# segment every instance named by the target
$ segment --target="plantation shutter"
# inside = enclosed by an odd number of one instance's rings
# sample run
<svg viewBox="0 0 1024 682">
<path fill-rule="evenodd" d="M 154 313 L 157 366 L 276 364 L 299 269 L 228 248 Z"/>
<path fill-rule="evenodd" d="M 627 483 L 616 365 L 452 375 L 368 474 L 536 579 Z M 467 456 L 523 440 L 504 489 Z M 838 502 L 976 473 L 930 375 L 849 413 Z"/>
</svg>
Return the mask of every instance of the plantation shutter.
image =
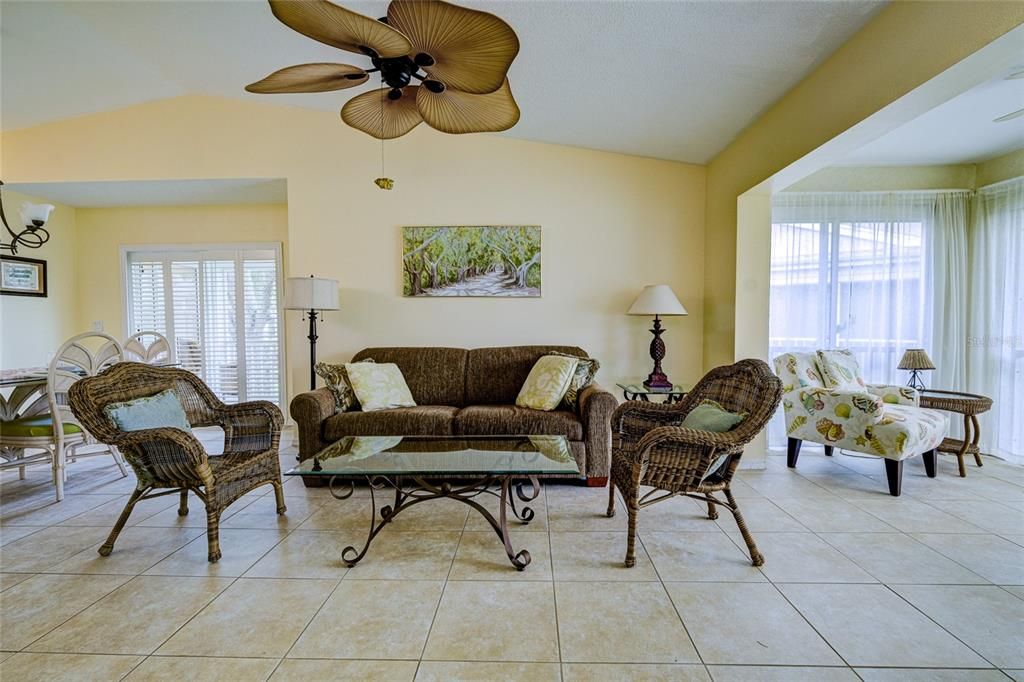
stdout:
<svg viewBox="0 0 1024 682">
<path fill-rule="evenodd" d="M 150 330 L 163 332 L 175 349 L 177 364 L 201 377 L 219 398 L 228 404 L 253 400 L 266 400 L 281 404 L 282 388 L 279 289 L 281 280 L 279 252 L 275 249 L 257 248 L 240 248 L 229 250 L 206 250 L 154 252 L 129 252 L 127 256 L 129 329 L 133 332 Z"/>
</svg>

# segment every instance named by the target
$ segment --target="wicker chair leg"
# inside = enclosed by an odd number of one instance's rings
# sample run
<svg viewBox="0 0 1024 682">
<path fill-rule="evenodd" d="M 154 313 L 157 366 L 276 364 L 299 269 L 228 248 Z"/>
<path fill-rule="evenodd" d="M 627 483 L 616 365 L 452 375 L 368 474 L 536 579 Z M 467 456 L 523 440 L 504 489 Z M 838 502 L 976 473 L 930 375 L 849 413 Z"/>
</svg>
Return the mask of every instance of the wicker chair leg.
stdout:
<svg viewBox="0 0 1024 682">
<path fill-rule="evenodd" d="M 220 510 L 215 511 L 207 508 L 208 540 L 208 561 L 215 564 L 222 556 L 219 540 L 219 524 Z"/>
<path fill-rule="evenodd" d="M 189 512 L 188 503 L 188 488 L 182 488 L 180 494 L 180 502 L 178 512 L 178 516 L 187 516 Z"/>
<path fill-rule="evenodd" d="M 735 520 L 742 536 L 748 548 L 753 566 L 763 566 L 765 559 L 758 549 L 755 542 L 750 533 L 730 489 L 727 487 L 724 491 Z"/>
<path fill-rule="evenodd" d="M 278 515 L 282 515 L 286 513 L 287 509 L 285 502 L 282 484 L 278 481 L 274 481 L 272 484 L 274 488 Z"/>
<path fill-rule="evenodd" d="M 149 489 L 136 489 L 131 495 L 109 535 L 105 543 L 98 549 L 98 553 L 102 556 L 109 556 L 112 552 L 116 539 L 126 523 L 136 503 L 145 493 Z"/>
<path fill-rule="evenodd" d="M 709 501 L 707 504 L 708 512 L 708 518 L 712 520 L 716 520 L 719 516 L 715 503 Z"/>
<path fill-rule="evenodd" d="M 607 517 L 611 518 L 615 516 L 615 493 L 616 487 L 613 479 L 609 478 L 609 500 L 606 515 Z"/>
<path fill-rule="evenodd" d="M 639 508 L 635 499 L 631 499 L 627 501 L 628 516 L 627 550 L 624 563 L 625 567 L 634 567 L 636 562 L 635 555 L 635 543 Z"/>
</svg>

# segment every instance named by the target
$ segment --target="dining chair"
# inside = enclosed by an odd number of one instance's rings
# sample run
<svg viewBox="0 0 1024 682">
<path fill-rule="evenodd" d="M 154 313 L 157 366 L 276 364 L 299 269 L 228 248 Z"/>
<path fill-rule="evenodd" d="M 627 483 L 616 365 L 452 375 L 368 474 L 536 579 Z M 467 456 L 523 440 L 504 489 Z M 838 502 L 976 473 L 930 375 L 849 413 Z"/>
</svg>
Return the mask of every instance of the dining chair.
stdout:
<svg viewBox="0 0 1024 682">
<path fill-rule="evenodd" d="M 146 364 L 155 364 L 166 365 L 175 363 L 173 350 L 166 337 L 157 331 L 139 331 L 128 337 L 123 344 L 125 360 L 139 362 Z"/>
<path fill-rule="evenodd" d="M 67 397 L 68 388 L 82 378 L 96 375 L 104 369 L 123 360 L 124 354 L 119 342 L 108 334 L 89 332 L 74 336 L 62 344 L 49 364 L 45 382 L 17 386 L 6 403 L 6 408 L 0 416 L 0 448 L 4 449 L 6 461 L 0 468 L 19 468 L 19 477 L 24 478 L 25 465 L 46 461 L 51 463 L 57 502 L 63 500 L 68 461 L 99 455 L 110 455 L 123 476 L 127 477 L 128 473 L 120 453 L 113 447 L 83 449 L 97 443 L 70 410 Z M 25 451 L 41 450 L 26 457 Z"/>
</svg>

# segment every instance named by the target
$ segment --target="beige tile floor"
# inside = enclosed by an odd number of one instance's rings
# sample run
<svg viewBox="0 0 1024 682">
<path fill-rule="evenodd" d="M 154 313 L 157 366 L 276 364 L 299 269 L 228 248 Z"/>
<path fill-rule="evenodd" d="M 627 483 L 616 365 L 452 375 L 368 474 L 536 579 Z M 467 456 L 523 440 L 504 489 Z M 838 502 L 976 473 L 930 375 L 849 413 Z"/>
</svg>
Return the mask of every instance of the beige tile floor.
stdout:
<svg viewBox="0 0 1024 682">
<path fill-rule="evenodd" d="M 377 540 L 363 563 L 349 571 L 338 559 L 343 547 L 361 541 L 367 521 L 366 490 L 343 502 L 291 478 L 286 481 L 287 517 L 277 517 L 269 487 L 251 494 L 229 509 L 221 530 L 223 560 L 207 564 L 204 516 L 197 500 L 188 518 L 177 517 L 174 496 L 141 504 L 110 558 L 95 553 L 133 486 L 101 459 L 71 465 L 65 502 L 55 505 L 46 467 L 32 467 L 22 482 L 12 470 L 0 478 L 0 680 L 286 680 L 357 679 L 406 680 L 1024 680 L 1024 470 L 990 458 L 960 479 L 950 458 L 941 458 L 939 478 L 928 480 L 919 461 L 907 463 L 903 498 L 888 497 L 881 462 L 840 455 L 829 459 L 807 446 L 797 471 L 787 470 L 782 457 L 770 457 L 767 470 L 742 472 L 733 487 L 768 561 L 760 570 L 750 566 L 729 513 L 708 521 L 699 503 L 675 499 L 641 514 L 636 568 L 623 569 L 625 514 L 604 518 L 606 491 L 566 485 L 548 485 L 534 506 L 537 517 L 514 532 L 514 543 L 531 551 L 533 563 L 521 574 L 509 566 L 499 543 L 475 512 L 452 501 L 428 502 L 399 517 Z M 282 463 L 291 467 L 293 450 L 284 451 Z"/>
</svg>

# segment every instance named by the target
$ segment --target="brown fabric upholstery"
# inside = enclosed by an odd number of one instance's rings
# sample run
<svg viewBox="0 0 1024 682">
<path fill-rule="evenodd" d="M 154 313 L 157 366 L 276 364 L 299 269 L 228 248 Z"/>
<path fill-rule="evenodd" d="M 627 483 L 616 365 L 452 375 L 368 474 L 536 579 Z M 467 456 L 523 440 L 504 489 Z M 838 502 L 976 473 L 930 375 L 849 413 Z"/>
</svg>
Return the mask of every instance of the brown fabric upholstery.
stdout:
<svg viewBox="0 0 1024 682">
<path fill-rule="evenodd" d="M 583 440 L 583 428 L 581 422 L 574 413 L 567 411 L 552 411 L 548 412 L 519 407 L 514 405 L 479 405 L 466 407 L 458 412 L 454 421 L 454 431 L 456 435 L 510 435 L 514 434 L 535 435 L 561 435 L 576 441 Z"/>
<path fill-rule="evenodd" d="M 481 348 L 468 351 L 465 379 L 465 405 L 514 404 L 521 388 L 533 366 L 540 357 L 553 351 L 584 357 L 589 357 L 586 352 L 577 347 L 569 346 L 520 346 Z"/>
<path fill-rule="evenodd" d="M 363 349 L 353 357 L 353 363 L 370 357 L 379 363 L 394 363 L 399 367 L 417 405 L 445 405 L 459 407 L 465 406 L 465 384 L 467 353 L 466 349 L 438 347 L 383 347 Z"/>
<path fill-rule="evenodd" d="M 418 407 L 399 408 L 367 412 L 342 412 L 329 417 L 323 425 L 324 439 L 329 443 L 346 436 L 386 435 L 453 435 L 452 424 L 458 408 L 446 406 L 416 406 Z"/>
<path fill-rule="evenodd" d="M 574 346 L 513 346 L 468 350 L 453 348 L 382 347 L 364 349 L 353 356 L 353 361 L 371 358 L 378 362 L 392 362 L 399 366 L 419 407 L 365 413 L 360 411 L 335 414 L 333 398 L 325 388 L 297 395 L 291 403 L 291 415 L 297 421 L 300 456 L 309 458 L 341 437 L 359 435 L 481 435 L 550 434 L 567 436 L 583 475 L 599 480 L 609 475 L 612 437 L 609 418 L 618 403 L 613 395 L 594 383 L 580 393 L 578 411 L 539 412 L 515 407 L 514 403 L 524 381 L 538 358 L 554 351 L 588 358 L 586 351 Z"/>
</svg>

